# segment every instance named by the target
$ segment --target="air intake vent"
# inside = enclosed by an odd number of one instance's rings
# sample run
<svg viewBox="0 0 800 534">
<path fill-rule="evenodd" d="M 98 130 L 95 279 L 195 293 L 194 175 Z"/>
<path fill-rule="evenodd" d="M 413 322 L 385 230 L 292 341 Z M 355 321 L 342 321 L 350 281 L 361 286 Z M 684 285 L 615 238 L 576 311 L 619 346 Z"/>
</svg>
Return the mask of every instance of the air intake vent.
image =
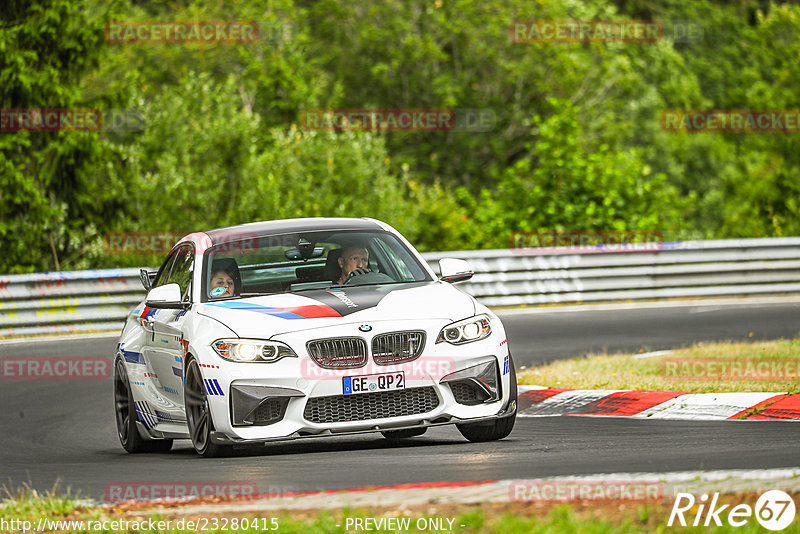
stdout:
<svg viewBox="0 0 800 534">
<path fill-rule="evenodd" d="M 424 387 L 393 391 L 347 395 L 316 397 L 309 398 L 304 411 L 304 418 L 313 423 L 333 423 L 405 416 L 410 415 L 423 414 L 431 411 L 439 405 L 439 399 L 434 387 Z"/>
<path fill-rule="evenodd" d="M 253 425 L 263 426 L 275 423 L 283 419 L 289 398 L 272 398 L 264 401 L 244 421 L 252 421 Z"/>
<path fill-rule="evenodd" d="M 469 380 L 464 380 L 450 383 L 450 388 L 457 403 L 465 405 L 475 405 L 480 404 L 488 400 L 490 396 L 485 390 L 479 387 L 473 382 Z"/>
</svg>

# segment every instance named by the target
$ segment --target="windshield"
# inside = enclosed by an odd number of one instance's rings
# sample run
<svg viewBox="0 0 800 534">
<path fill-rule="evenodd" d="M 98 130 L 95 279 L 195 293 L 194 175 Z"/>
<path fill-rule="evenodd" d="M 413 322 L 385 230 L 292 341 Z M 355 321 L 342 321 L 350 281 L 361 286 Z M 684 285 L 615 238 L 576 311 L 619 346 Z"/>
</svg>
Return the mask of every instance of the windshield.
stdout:
<svg viewBox="0 0 800 534">
<path fill-rule="evenodd" d="M 292 292 L 340 286 L 371 285 L 431 281 L 430 276 L 414 256 L 393 234 L 375 231 L 371 232 L 309 232 L 271 236 L 236 238 L 209 248 L 205 254 L 203 280 L 203 300 L 218 300 L 268 294 Z"/>
</svg>

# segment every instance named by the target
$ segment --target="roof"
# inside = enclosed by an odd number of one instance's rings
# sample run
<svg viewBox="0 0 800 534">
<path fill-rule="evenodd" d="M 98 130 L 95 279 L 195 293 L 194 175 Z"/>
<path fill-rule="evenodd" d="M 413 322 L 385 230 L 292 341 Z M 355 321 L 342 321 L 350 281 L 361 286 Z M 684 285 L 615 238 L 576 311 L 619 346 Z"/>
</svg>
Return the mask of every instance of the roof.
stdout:
<svg viewBox="0 0 800 534">
<path fill-rule="evenodd" d="M 210 230 L 205 232 L 211 239 L 213 244 L 230 241 L 232 237 L 254 237 L 258 236 L 317 231 L 366 231 L 385 230 L 375 220 L 366 218 L 350 218 L 318 217 L 316 218 L 301 218 L 256 222 Z"/>
</svg>

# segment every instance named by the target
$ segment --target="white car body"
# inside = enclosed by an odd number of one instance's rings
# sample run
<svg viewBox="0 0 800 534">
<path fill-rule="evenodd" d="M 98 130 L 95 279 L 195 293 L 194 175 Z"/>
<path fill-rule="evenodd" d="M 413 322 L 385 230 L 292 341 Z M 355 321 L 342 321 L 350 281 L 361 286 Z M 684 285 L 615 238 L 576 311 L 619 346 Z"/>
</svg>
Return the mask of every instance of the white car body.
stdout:
<svg viewBox="0 0 800 534">
<path fill-rule="evenodd" d="M 477 423 L 483 428 L 503 418 L 512 422 L 516 411 L 516 383 L 504 327 L 495 314 L 449 282 L 440 280 L 419 253 L 393 227 L 372 219 L 319 218 L 256 223 L 187 235 L 172 250 L 190 242 L 194 250 L 190 302 L 178 309 L 147 306 L 147 298 L 129 313 L 116 350 L 118 381 L 127 378 L 133 402 L 129 408 L 142 442 L 190 438 L 185 394 L 187 366 L 193 359 L 199 366 L 213 428 L 207 429 L 213 447 L 353 433 L 412 429 L 411 436 L 432 425 Z M 204 253 L 221 240 L 250 236 L 264 236 L 319 228 L 384 232 L 395 236 L 423 267 L 429 280 L 399 285 L 380 284 L 271 294 L 215 302 L 203 297 Z M 334 338 L 362 338 L 368 353 L 366 365 L 344 369 L 325 369 L 309 354 L 308 342 Z M 272 340 L 286 344 L 297 355 L 272 362 L 227 360 L 211 346 L 220 339 Z M 418 332 L 424 332 L 422 353 L 406 363 L 378 363 L 373 355 L 375 337 L 396 332 L 411 333 L 411 341 L 420 339 Z M 458 345 L 436 341 L 447 325 L 478 316 L 487 318 L 492 332 L 482 339 Z M 481 364 L 490 364 L 496 369 L 498 386 L 493 394 L 489 386 L 483 394 L 470 373 L 489 368 Z M 458 382 L 478 389 L 461 393 L 458 401 L 451 385 Z M 352 389 L 393 387 L 404 381 L 403 388 L 361 392 Z M 382 344 L 398 338 L 380 337 Z M 452 375 L 468 368 L 467 375 Z M 491 385 L 491 375 L 481 381 Z M 118 412 L 118 425 L 125 424 Z"/>
</svg>

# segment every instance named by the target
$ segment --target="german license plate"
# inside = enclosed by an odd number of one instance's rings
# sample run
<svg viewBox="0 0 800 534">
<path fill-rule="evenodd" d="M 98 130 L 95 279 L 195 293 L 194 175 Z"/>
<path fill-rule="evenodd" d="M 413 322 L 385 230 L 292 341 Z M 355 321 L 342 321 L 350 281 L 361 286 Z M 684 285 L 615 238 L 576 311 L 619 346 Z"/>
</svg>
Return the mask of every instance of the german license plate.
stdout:
<svg viewBox="0 0 800 534">
<path fill-rule="evenodd" d="M 386 391 L 401 390 L 405 388 L 405 379 L 403 370 L 398 372 L 372 375 L 355 376 L 343 377 L 343 395 L 377 392 Z"/>
</svg>

